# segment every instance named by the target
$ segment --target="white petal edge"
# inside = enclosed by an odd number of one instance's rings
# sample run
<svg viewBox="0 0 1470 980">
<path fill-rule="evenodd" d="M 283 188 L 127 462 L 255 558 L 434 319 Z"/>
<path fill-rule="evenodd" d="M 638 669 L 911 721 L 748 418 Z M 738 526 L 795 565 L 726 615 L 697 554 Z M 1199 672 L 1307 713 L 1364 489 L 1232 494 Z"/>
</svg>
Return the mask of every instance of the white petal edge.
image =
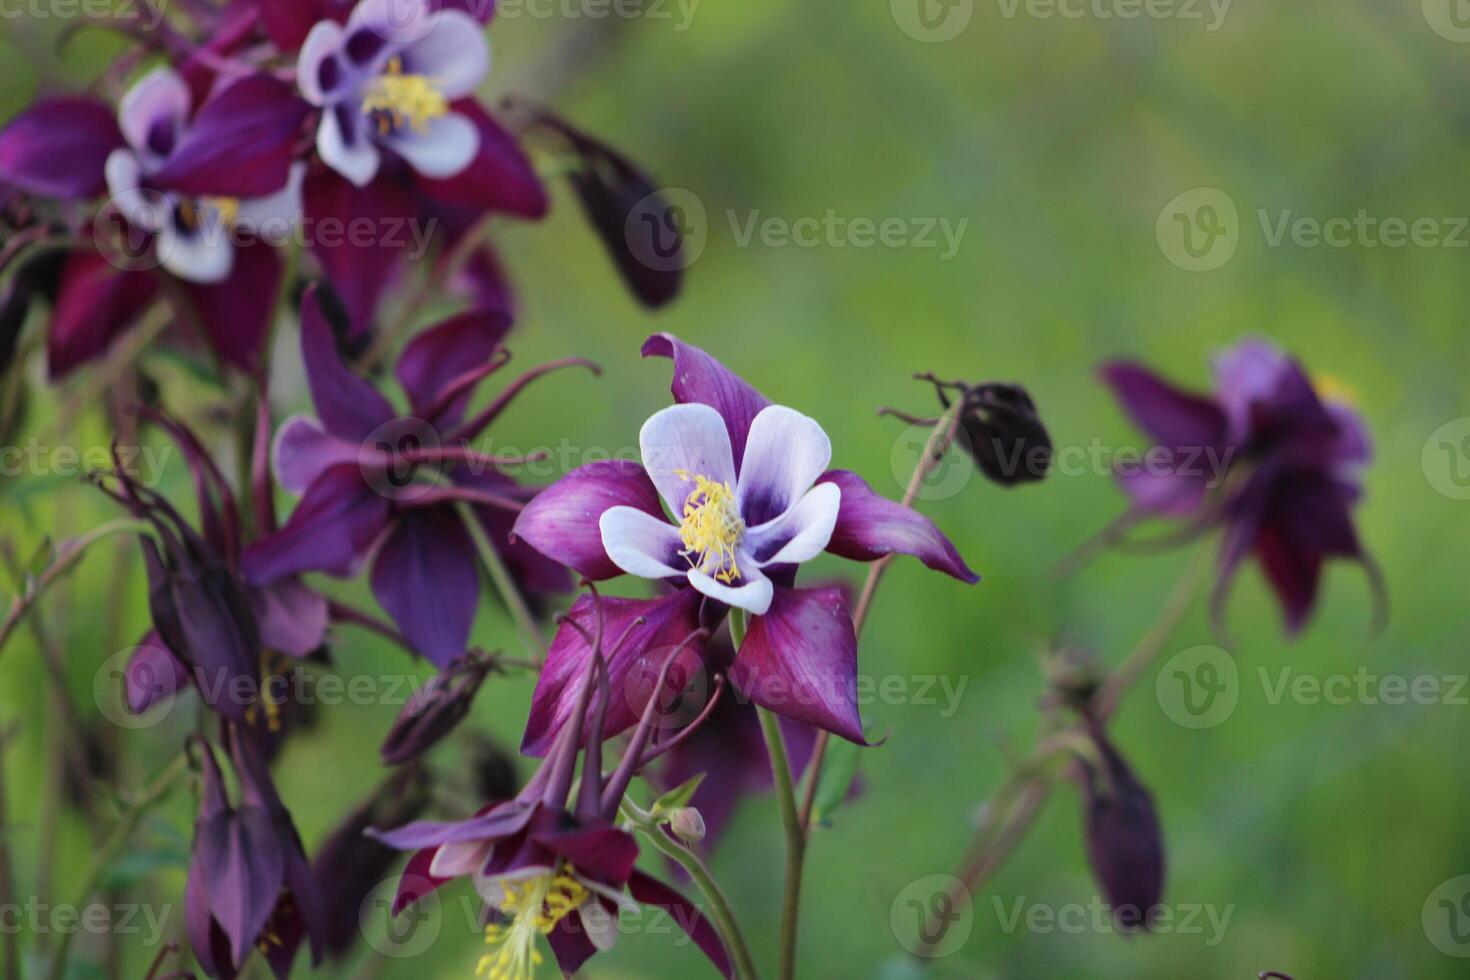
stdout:
<svg viewBox="0 0 1470 980">
<path fill-rule="evenodd" d="M 639 436 L 641 459 L 648 474 L 672 514 L 679 515 L 695 483 L 677 475 L 682 471 L 734 486 L 735 473 L 729 433 L 723 418 L 717 410 L 705 404 L 690 403 L 671 406 L 656 413 L 643 424 Z"/>
<path fill-rule="evenodd" d="M 776 501 L 773 517 L 785 512 L 811 488 L 830 464 L 832 452 L 830 439 L 815 420 L 787 406 L 771 405 L 761 410 L 751 424 L 736 491 L 743 510 L 747 501 L 769 499 Z"/>
<path fill-rule="evenodd" d="M 485 841 L 474 840 L 462 842 L 453 842 L 442 845 L 437 849 L 431 861 L 429 873 L 433 878 L 451 878 L 474 874 L 483 866 L 488 857 L 493 845 Z"/>
<path fill-rule="evenodd" d="M 737 587 L 724 584 L 707 574 L 696 569 L 689 570 L 687 576 L 691 585 L 702 594 L 731 606 L 740 608 L 754 615 L 763 615 L 768 611 L 773 600 L 774 589 L 772 583 L 754 565 L 747 556 L 742 556 L 741 568 L 742 574 L 740 581 L 745 583 Z"/>
<path fill-rule="evenodd" d="M 333 93 L 339 96 L 349 90 L 347 67 L 338 61 L 338 82 L 332 93 L 322 89 L 319 81 L 321 65 L 327 60 L 336 58 L 343 45 L 344 33 L 342 26 L 331 20 L 323 20 L 314 25 L 303 42 L 297 62 L 297 82 L 303 97 L 313 106 L 324 106 L 333 101 Z"/>
<path fill-rule="evenodd" d="M 335 171 L 360 188 L 370 183 L 376 175 L 380 164 L 380 153 L 365 131 L 360 129 L 354 146 L 348 146 L 334 110 L 329 109 L 322 114 L 317 135 L 317 147 L 322 160 Z M 347 111 L 356 111 L 350 106 Z"/>
<path fill-rule="evenodd" d="M 167 66 L 154 69 L 131 87 L 120 100 L 118 115 L 119 127 L 128 143 L 148 162 L 160 159 L 148 148 L 148 136 L 153 125 L 159 118 L 167 118 L 175 124 L 176 132 L 182 130 L 188 119 L 192 98 L 187 84 L 177 72 Z"/>
<path fill-rule="evenodd" d="M 303 161 L 291 165 L 286 185 L 279 191 L 269 196 L 241 201 L 234 222 L 235 226 L 276 247 L 282 247 L 290 241 L 293 233 L 300 223 L 303 211 L 302 189 L 307 167 Z"/>
<path fill-rule="evenodd" d="M 636 508 L 625 506 L 615 506 L 603 512 L 599 520 L 599 529 L 603 546 L 612 562 L 628 574 L 650 579 L 660 579 L 681 574 L 684 570 L 666 564 L 662 557 L 678 550 L 681 542 L 677 528 L 663 520 Z"/>
<path fill-rule="evenodd" d="M 771 557 L 755 563 L 757 567 L 779 564 L 801 563 L 817 557 L 829 544 L 840 510 L 841 490 L 834 482 L 816 485 L 781 516 L 747 531 L 744 547 L 749 553 L 759 550 L 761 543 L 790 535 L 790 539 Z"/>
<path fill-rule="evenodd" d="M 475 19 L 463 11 L 450 9 L 439 12 L 433 26 L 425 36 L 404 49 L 405 60 L 413 71 L 431 78 L 436 88 L 451 101 L 472 94 L 489 74 L 491 57 L 484 29 Z"/>
<path fill-rule="evenodd" d="M 230 277 L 234 263 L 234 247 L 224 229 L 212 220 L 189 236 L 179 235 L 175 223 L 171 220 L 164 223 L 157 240 L 157 255 L 163 267 L 180 279 L 199 284 L 211 285 L 223 282 Z"/>
<path fill-rule="evenodd" d="M 384 138 L 383 142 L 406 159 L 416 172 L 431 179 L 440 179 L 454 176 L 465 170 L 474 160 L 479 148 L 480 134 L 475 124 L 462 114 L 451 112 L 429 122 L 427 132 L 420 133 L 410 128 Z"/>
</svg>

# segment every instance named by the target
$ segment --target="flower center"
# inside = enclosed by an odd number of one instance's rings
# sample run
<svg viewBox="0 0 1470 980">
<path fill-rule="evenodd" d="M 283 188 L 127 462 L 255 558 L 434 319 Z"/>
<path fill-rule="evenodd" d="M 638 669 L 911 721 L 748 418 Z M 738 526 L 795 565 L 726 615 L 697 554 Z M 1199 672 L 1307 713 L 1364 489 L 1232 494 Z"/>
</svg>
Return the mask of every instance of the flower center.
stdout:
<svg viewBox="0 0 1470 980">
<path fill-rule="evenodd" d="M 684 502 L 679 532 L 684 549 L 679 553 L 690 561 L 691 566 L 727 584 L 740 578 L 735 549 L 745 530 L 745 525 L 739 514 L 734 494 L 728 483 L 717 483 L 705 477 L 680 470 L 675 474 L 685 480 L 693 479 L 695 487 Z"/>
<path fill-rule="evenodd" d="M 546 874 L 520 881 L 502 881 L 505 896 L 499 910 L 511 919 L 507 925 L 493 924 L 485 928 L 485 944 L 499 949 L 480 957 L 475 974 L 485 976 L 487 980 L 529 980 L 544 959 L 535 947 L 535 936 L 549 934 L 560 921 L 586 901 L 591 892 L 574 877 L 574 868 L 567 863 L 555 874 Z"/>
<path fill-rule="evenodd" d="M 432 121 L 448 114 L 448 102 L 428 76 L 403 73 L 402 58 L 395 56 L 389 61 L 385 71 L 371 82 L 366 96 L 362 102 L 362 111 L 375 121 L 379 135 L 383 136 L 408 127 L 419 133 L 425 133 Z"/>
</svg>

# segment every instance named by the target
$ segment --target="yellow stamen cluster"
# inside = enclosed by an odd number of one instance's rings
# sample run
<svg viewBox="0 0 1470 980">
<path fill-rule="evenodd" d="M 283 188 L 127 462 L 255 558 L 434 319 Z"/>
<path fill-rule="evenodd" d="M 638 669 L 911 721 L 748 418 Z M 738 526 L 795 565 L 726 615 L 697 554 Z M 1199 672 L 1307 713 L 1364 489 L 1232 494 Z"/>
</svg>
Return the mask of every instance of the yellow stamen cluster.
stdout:
<svg viewBox="0 0 1470 980">
<path fill-rule="evenodd" d="M 680 479 L 693 481 L 696 487 L 688 496 L 683 506 L 679 532 L 684 549 L 679 553 L 690 561 L 691 566 L 728 584 L 740 578 L 735 549 L 746 527 L 739 514 L 734 494 L 728 483 L 717 483 L 705 477 L 680 470 L 675 473 Z"/>
<path fill-rule="evenodd" d="M 1358 392 L 1355 387 L 1330 373 L 1320 373 L 1313 377 L 1314 387 L 1320 399 L 1324 401 L 1347 405 L 1356 405 L 1358 401 Z"/>
<path fill-rule="evenodd" d="M 267 729 L 273 733 L 281 731 L 283 708 L 288 696 L 289 683 L 283 683 L 279 692 L 274 690 L 277 678 L 286 681 L 293 668 L 292 662 L 276 651 L 267 650 L 262 657 L 261 682 L 259 695 L 256 702 L 247 709 L 246 721 L 253 726 L 263 713 Z"/>
<path fill-rule="evenodd" d="M 547 874 L 519 881 L 502 882 L 504 898 L 499 910 L 512 920 L 506 925 L 492 924 L 485 928 L 485 943 L 498 949 L 481 957 L 475 973 L 489 980 L 529 980 L 544 959 L 535 946 L 535 936 L 549 934 L 561 920 L 581 906 L 590 897 L 590 892 L 576 877 L 572 865 L 565 865 L 555 874 Z"/>
<path fill-rule="evenodd" d="M 383 136 L 410 126 L 418 133 L 425 133 L 433 120 L 444 116 L 449 112 L 447 99 L 428 76 L 404 73 L 401 57 L 393 57 L 389 62 L 384 72 L 371 82 L 366 96 L 362 102 L 362 111 L 375 119 L 379 135 Z"/>
</svg>

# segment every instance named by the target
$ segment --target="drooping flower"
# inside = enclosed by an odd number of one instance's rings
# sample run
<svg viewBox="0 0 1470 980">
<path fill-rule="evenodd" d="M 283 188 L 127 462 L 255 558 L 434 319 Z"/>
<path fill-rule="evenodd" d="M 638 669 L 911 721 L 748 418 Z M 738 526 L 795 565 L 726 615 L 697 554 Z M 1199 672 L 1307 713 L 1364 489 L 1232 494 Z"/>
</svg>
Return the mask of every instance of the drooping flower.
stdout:
<svg viewBox="0 0 1470 980">
<path fill-rule="evenodd" d="M 1096 762 L 1083 757 L 1082 799 L 1086 849 L 1091 867 L 1117 925 L 1124 930 L 1150 929 L 1158 915 L 1163 889 L 1165 863 L 1162 833 L 1152 797 L 1131 770 L 1097 721 L 1088 719 L 1088 733 L 1098 757 Z"/>
<path fill-rule="evenodd" d="M 509 322 L 502 316 L 482 312 L 463 314 L 419 334 L 404 350 L 395 369 L 413 414 L 401 415 L 369 382 L 353 373 L 340 359 L 332 331 L 314 287 L 303 300 L 302 351 L 317 418 L 291 418 L 278 430 L 273 452 L 281 487 L 302 497 L 282 529 L 247 548 L 242 561 L 248 579 L 262 585 L 309 570 L 349 576 L 370 560 L 373 593 L 415 649 L 441 668 L 464 653 L 480 594 L 474 543 L 456 505 L 465 502 L 522 587 L 533 595 L 563 591 L 571 585 L 566 572 L 508 537 L 516 511 L 533 492 L 495 468 L 503 463 L 468 447 L 530 381 L 560 364 L 535 369 L 511 383 L 497 399 L 468 419 L 465 414 L 475 386 L 507 360 L 501 347 Z"/>
<path fill-rule="evenodd" d="M 320 894 L 291 816 L 282 803 L 249 734 L 236 729 L 229 736 L 230 755 L 240 788 L 239 804 L 232 804 L 211 746 L 197 739 L 203 780 L 203 792 L 185 898 L 187 936 L 201 967 L 210 977 L 233 979 L 252 952 L 260 950 L 277 980 L 285 980 L 302 941 L 308 939 L 314 964 L 320 962 L 323 946 L 323 920 Z"/>
<path fill-rule="evenodd" d="M 606 623 L 615 636 L 628 629 L 627 655 L 611 659 L 608 670 L 613 687 L 620 690 L 643 651 L 663 649 L 699 625 L 713 628 L 733 606 L 753 615 L 728 675 L 741 696 L 785 716 L 860 742 L 863 737 L 856 701 L 856 636 L 840 589 L 793 587 L 797 566 L 824 550 L 863 562 L 902 552 L 967 583 L 978 580 L 946 537 L 926 517 L 877 495 L 856 473 L 828 469 L 831 445 L 818 423 L 790 408 L 775 405 L 709 355 L 668 335 L 655 335 L 644 345 L 643 353 L 673 358 L 675 406 L 651 417 L 640 437 L 644 464 L 618 460 L 584 465 L 538 495 L 517 520 L 514 533 L 546 555 L 596 581 L 628 573 L 676 587 L 656 600 L 608 600 Z M 580 600 L 556 634 L 536 690 L 522 751 L 543 753 L 568 715 L 591 652 L 587 641 L 590 607 Z M 608 717 L 609 735 L 628 728 L 640 707 L 615 704 Z"/>
<path fill-rule="evenodd" d="M 1288 632 L 1295 633 L 1306 623 L 1316 602 L 1323 563 L 1330 558 L 1352 558 L 1367 566 L 1375 590 L 1380 590 L 1376 569 L 1361 545 L 1351 515 L 1361 493 L 1361 472 L 1372 454 L 1362 418 L 1348 403 L 1313 385 L 1299 362 L 1265 341 L 1247 340 L 1221 353 L 1214 361 L 1215 387 L 1213 394 L 1196 394 L 1177 389 L 1145 367 L 1128 361 L 1105 364 L 1100 373 L 1135 423 L 1156 441 L 1142 465 L 1119 467 L 1117 478 L 1133 504 L 1125 524 L 1150 516 L 1176 521 L 1185 540 L 1219 527 L 1223 533 L 1211 606 L 1218 621 L 1239 563 L 1252 553 L 1258 560 L 1282 608 Z"/>
<path fill-rule="evenodd" d="M 479 149 L 479 130 L 471 119 L 454 108 L 454 101 L 470 96 L 489 72 L 490 56 L 480 23 L 460 10 L 434 11 L 428 0 L 361 0 L 343 26 L 332 19 L 318 22 L 304 40 L 297 66 L 298 83 L 307 101 L 322 109 L 316 139 L 318 152 L 325 163 L 360 188 L 367 186 L 379 172 L 382 148 L 393 151 L 425 178 L 451 178 L 468 167 Z"/>
<path fill-rule="evenodd" d="M 473 817 L 455 823 L 419 823 L 376 835 L 390 846 L 415 851 L 403 873 L 393 908 L 394 915 L 454 878 L 469 876 L 491 919 L 485 934 L 488 949 L 476 971 L 488 980 L 530 980 L 543 959 L 535 944 L 544 935 L 564 975 L 571 976 L 596 952 L 609 948 L 618 938 L 617 915 L 621 909 L 650 905 L 665 908 L 725 977 L 733 975 L 729 956 L 712 925 L 677 891 L 634 867 L 639 848 L 633 835 L 613 824 L 630 779 L 644 757 L 652 727 L 651 705 L 612 775 L 604 778 L 602 767 L 603 718 L 612 698 L 599 639 L 612 634 L 600 623 L 595 652 L 570 719 L 535 776 L 513 800 L 489 804 Z M 574 805 L 570 798 L 578 755 L 585 752 Z"/>
</svg>

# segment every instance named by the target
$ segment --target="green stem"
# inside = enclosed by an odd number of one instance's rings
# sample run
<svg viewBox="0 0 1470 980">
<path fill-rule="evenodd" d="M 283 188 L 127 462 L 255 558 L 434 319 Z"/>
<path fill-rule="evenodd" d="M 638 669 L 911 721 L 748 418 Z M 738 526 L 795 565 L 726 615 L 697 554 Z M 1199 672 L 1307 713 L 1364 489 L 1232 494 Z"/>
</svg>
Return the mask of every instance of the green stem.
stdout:
<svg viewBox="0 0 1470 980">
<path fill-rule="evenodd" d="M 661 831 L 656 828 L 645 832 L 646 836 L 660 852 L 683 867 L 708 901 L 711 915 L 718 930 L 735 963 L 737 976 L 749 980 L 756 980 L 758 975 L 745 939 L 726 897 L 706 865 L 692 850 L 671 840 Z"/>
<path fill-rule="evenodd" d="M 180 776 L 187 772 L 188 756 L 181 753 L 165 770 L 156 777 L 128 807 L 122 818 L 98 851 L 86 879 L 76 908 L 84 908 L 107 871 L 130 841 L 144 815 L 168 794 Z M 69 946 L 75 931 L 65 931 L 61 935 L 47 975 L 48 980 L 60 980 L 64 975 Z"/>
<path fill-rule="evenodd" d="M 9 842 L 12 828 L 9 822 L 5 780 L 4 756 L 9 747 L 9 733 L 0 730 L 0 908 L 12 907 L 14 903 L 15 889 Z M 20 954 L 20 933 L 18 929 L 5 938 L 5 976 L 17 980 L 21 977 Z"/>
<path fill-rule="evenodd" d="M 762 706 L 755 705 L 771 764 L 786 843 L 785 878 L 779 948 L 779 976 L 784 980 L 791 980 L 795 975 L 795 960 L 800 898 L 801 874 L 805 848 L 805 837 L 797 805 L 789 757 L 777 715 Z M 736 609 L 731 611 L 730 624 L 732 644 L 738 651 L 746 634 L 744 611 Z"/>
<path fill-rule="evenodd" d="M 480 556 L 494 585 L 511 615 L 533 662 L 539 667 L 547 646 L 546 640 L 508 569 L 493 544 L 488 538 L 471 505 L 461 502 L 458 509 L 475 543 Z"/>
</svg>

